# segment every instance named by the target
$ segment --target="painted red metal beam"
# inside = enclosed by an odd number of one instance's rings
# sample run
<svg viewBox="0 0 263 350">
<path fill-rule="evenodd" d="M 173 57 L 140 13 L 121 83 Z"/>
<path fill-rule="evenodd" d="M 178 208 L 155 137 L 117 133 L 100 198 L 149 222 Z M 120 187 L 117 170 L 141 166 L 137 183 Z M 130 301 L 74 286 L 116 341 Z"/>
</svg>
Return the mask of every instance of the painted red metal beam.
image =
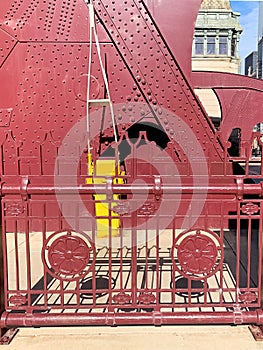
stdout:
<svg viewBox="0 0 263 350">
<path fill-rule="evenodd" d="M 171 7 L 171 0 L 144 0 L 146 4 L 166 41 L 167 42 L 180 66 L 187 78 L 190 78 L 192 67 L 192 57 L 191 59 L 193 37 L 194 33 L 195 23 L 199 9 L 201 4 L 201 0 L 176 0 L 175 4 Z M 182 33 L 182 27 L 183 29 L 183 36 Z"/>
<path fill-rule="evenodd" d="M 262 109 L 263 111 L 263 101 L 262 97 L 263 87 L 263 81 L 261 80 L 235 74 L 215 72 L 192 72 L 192 83 L 195 88 L 205 89 L 209 88 L 214 90 L 219 100 L 222 113 L 222 121 L 220 127 L 220 138 L 224 145 L 228 140 L 231 133 L 234 128 L 240 128 L 244 147 L 241 147 L 242 155 L 244 155 L 246 144 L 249 149 L 251 146 L 250 142 L 253 129 L 256 124 L 263 122 Z"/>
<path fill-rule="evenodd" d="M 162 188 L 158 188 L 153 184 L 140 185 L 132 184 L 113 184 L 113 180 L 111 178 L 108 184 L 91 185 L 69 186 L 66 185 L 59 187 L 40 185 L 36 186 L 28 185 L 28 186 L 24 195 L 46 195 L 79 193 L 82 194 L 108 194 L 143 194 L 147 193 L 154 194 L 163 192 L 172 194 L 183 193 L 183 194 L 194 193 L 203 194 L 201 193 L 235 195 L 239 196 L 244 194 L 249 195 L 254 195 L 263 196 L 263 182 L 256 184 L 220 184 L 204 186 L 182 185 L 182 186 L 174 184 L 160 186 Z M 21 190 L 20 186 L 15 186 L 4 184 L 2 186 L 1 195 L 21 195 Z"/>
<path fill-rule="evenodd" d="M 126 11 L 118 11 L 106 1 L 94 1 L 96 15 L 110 38 L 133 80 L 148 106 L 157 105 L 157 114 L 152 107 L 151 112 L 167 132 L 167 136 L 172 139 L 179 127 L 180 122 L 186 120 L 191 116 L 191 128 L 196 140 L 202 139 L 203 152 L 213 160 L 222 161 L 224 154 L 223 146 L 215 135 L 214 127 L 192 90 L 184 73 L 173 54 L 173 46 L 178 47 L 177 53 L 180 47 L 187 57 L 191 57 L 191 51 L 183 46 L 184 36 L 173 34 L 175 39 L 172 44 L 168 42 L 162 32 L 162 24 L 159 28 L 159 20 L 155 21 L 156 13 L 152 14 L 143 1 L 131 0 L 126 2 Z M 165 0 L 161 4 L 161 13 L 168 13 L 170 7 Z M 198 8 L 199 0 L 195 0 L 195 7 L 190 12 L 189 18 L 193 21 L 193 15 Z M 192 1 L 187 5 L 179 1 L 179 9 L 187 10 Z M 177 5 L 170 11 L 178 18 Z M 165 118 L 162 109 L 170 111 Z M 188 18 L 182 27 L 189 23 Z M 128 26 L 129 30 L 125 30 L 125 24 Z M 175 20 L 168 22 L 170 26 Z M 163 18 L 164 24 L 168 18 Z M 120 102 L 116 97 L 115 102 Z M 156 69 L 151 68 L 156 66 Z"/>
<path fill-rule="evenodd" d="M 263 92 L 263 80 L 253 78 L 236 74 L 228 73 L 216 72 L 212 72 L 196 71 L 192 72 L 191 81 L 194 88 L 207 88 L 226 89 L 230 88 L 241 89 L 243 88 Z"/>
<path fill-rule="evenodd" d="M 66 314 L 38 314 L 40 313 L 32 314 L 10 313 L 4 312 L 1 318 L 0 326 L 3 327 L 25 327 L 52 326 L 70 326 L 101 325 L 108 325 L 112 326 L 119 325 L 141 324 L 148 325 L 198 324 L 245 324 L 252 323 L 259 324 L 263 322 L 263 314 L 261 310 L 244 312 L 240 311 L 234 312 L 187 312 L 189 313 L 182 312 L 174 313 L 170 312 L 164 313 L 159 312 L 155 313 L 136 313 L 132 314 L 122 313 L 96 313 L 96 315 L 91 315 L 90 313 Z"/>
</svg>

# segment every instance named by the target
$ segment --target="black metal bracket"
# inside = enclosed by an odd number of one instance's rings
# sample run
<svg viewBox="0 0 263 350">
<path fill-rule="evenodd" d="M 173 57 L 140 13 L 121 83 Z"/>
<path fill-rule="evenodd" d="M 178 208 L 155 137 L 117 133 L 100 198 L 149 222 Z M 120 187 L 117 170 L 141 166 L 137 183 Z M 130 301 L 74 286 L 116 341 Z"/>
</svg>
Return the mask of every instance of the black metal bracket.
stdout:
<svg viewBox="0 0 263 350">
<path fill-rule="evenodd" d="M 250 324 L 249 329 L 253 336 L 256 341 L 263 341 L 263 326 L 261 325 L 251 325 Z"/>
<path fill-rule="evenodd" d="M 11 328 L 9 329 L 2 329 L 1 332 L 0 345 L 9 345 L 18 332 L 20 330 L 16 328 Z"/>
</svg>

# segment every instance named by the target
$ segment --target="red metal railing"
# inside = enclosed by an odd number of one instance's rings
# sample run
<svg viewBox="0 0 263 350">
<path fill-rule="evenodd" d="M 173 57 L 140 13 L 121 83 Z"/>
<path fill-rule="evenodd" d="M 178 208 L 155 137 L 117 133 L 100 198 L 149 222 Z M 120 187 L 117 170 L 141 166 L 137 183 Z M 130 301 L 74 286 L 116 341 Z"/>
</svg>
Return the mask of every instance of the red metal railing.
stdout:
<svg viewBox="0 0 263 350">
<path fill-rule="evenodd" d="M 108 107 L 92 107 L 90 133 L 91 151 L 87 149 L 86 96 L 89 46 L 87 42 L 89 13 L 84 0 L 71 0 L 67 9 L 63 1 L 33 2 L 35 7 L 26 0 L 16 4 L 6 1 L 0 9 L 0 41 L 5 50 L 0 60 L 1 100 L 0 140 L 2 241 L 3 267 L 0 275 L 4 282 L 0 327 L 60 325 L 121 324 L 262 323 L 262 150 L 261 135 L 253 132 L 253 126 L 261 120 L 262 83 L 250 79 L 222 74 L 192 73 L 193 86 L 215 88 L 223 107 L 224 119 L 221 130 L 215 130 L 193 90 L 189 68 L 191 56 L 190 47 L 193 39 L 180 35 L 181 13 L 185 13 L 186 33 L 193 29 L 193 9 L 198 10 L 200 0 L 177 0 L 177 6 L 173 8 L 168 0 L 153 2 L 147 7 L 145 1 L 129 0 L 125 4 L 108 1 L 94 1 L 101 51 L 109 83 L 116 120 L 112 120 Z M 229 155 L 229 137 L 233 128 L 238 127 L 227 114 L 243 96 L 248 104 L 257 101 L 249 124 L 241 123 L 236 155 Z M 98 63 L 98 54 L 94 51 L 91 93 L 94 99 L 105 99 L 105 88 Z M 106 160 L 116 161 L 115 174 L 96 176 L 96 165 Z M 89 151 L 93 161 L 93 175 L 87 160 Z M 166 26 L 166 17 L 173 17 L 173 27 Z M 256 139 L 257 152 L 252 154 L 252 146 Z M 98 235 L 98 225 L 103 223 L 104 228 Z M 241 111 L 236 117 L 239 122 L 243 116 Z M 119 140 L 114 140 L 113 126 Z"/>
</svg>

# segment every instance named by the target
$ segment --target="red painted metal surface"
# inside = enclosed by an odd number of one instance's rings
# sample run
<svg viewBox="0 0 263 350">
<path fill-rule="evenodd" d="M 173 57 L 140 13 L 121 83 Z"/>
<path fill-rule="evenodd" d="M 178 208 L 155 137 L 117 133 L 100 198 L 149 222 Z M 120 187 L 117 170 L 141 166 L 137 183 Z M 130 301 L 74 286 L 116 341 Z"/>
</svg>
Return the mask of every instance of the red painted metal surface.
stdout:
<svg viewBox="0 0 263 350">
<path fill-rule="evenodd" d="M 0 11 L 0 80 L 1 199 L 3 268 L 1 272 L 4 282 L 1 327 L 60 325 L 125 324 L 262 323 L 262 180 L 261 134 L 253 132 L 254 125 L 260 121 L 262 82 L 231 75 L 212 73 L 191 73 L 191 51 L 194 23 L 201 0 L 176 0 L 174 7 L 168 0 L 128 0 L 123 3 L 109 0 L 93 1 L 101 55 L 95 42 L 90 42 L 90 12 L 84 0 L 4 1 Z M 194 92 L 193 87 L 207 87 L 215 89 L 222 106 L 223 118 L 220 130 L 215 129 Z M 105 101 L 107 93 L 100 58 L 105 69 L 114 111 L 113 120 L 109 108 L 92 104 L 90 110 L 91 130 L 87 131 L 87 93 L 89 62 L 91 67 L 90 98 Z M 235 145 L 237 151 L 231 155 L 229 137 L 233 128 L 241 128 L 241 139 Z M 100 175 L 99 166 L 113 160 L 117 161 L 115 173 Z M 88 138 L 95 168 L 93 176 L 88 168 Z M 256 140 L 260 156 L 252 157 L 252 144 Z M 107 213 L 98 211 L 99 204 L 104 204 Z M 101 222 L 105 225 L 103 235 L 98 234 Z M 89 61 L 90 44 L 93 49 L 93 59 Z M 114 128 L 118 134 L 115 142 Z"/>
</svg>

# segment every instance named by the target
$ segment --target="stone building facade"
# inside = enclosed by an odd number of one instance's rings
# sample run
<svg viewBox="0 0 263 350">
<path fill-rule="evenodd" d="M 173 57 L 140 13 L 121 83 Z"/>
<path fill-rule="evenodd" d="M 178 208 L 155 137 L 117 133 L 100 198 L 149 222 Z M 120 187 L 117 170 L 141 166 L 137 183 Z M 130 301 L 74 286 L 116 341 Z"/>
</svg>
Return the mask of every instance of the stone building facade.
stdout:
<svg viewBox="0 0 263 350">
<path fill-rule="evenodd" d="M 239 73 L 241 60 L 238 52 L 240 36 L 242 32 L 242 28 L 240 24 L 240 14 L 232 10 L 229 0 L 203 0 L 197 19 L 195 29 L 192 54 L 192 66 L 193 70 L 210 71 L 217 71 L 233 73 Z M 210 117 L 216 119 L 220 118 L 221 112 L 217 99 L 213 92 L 209 90 L 196 90 L 197 94 L 204 105 Z"/>
</svg>

